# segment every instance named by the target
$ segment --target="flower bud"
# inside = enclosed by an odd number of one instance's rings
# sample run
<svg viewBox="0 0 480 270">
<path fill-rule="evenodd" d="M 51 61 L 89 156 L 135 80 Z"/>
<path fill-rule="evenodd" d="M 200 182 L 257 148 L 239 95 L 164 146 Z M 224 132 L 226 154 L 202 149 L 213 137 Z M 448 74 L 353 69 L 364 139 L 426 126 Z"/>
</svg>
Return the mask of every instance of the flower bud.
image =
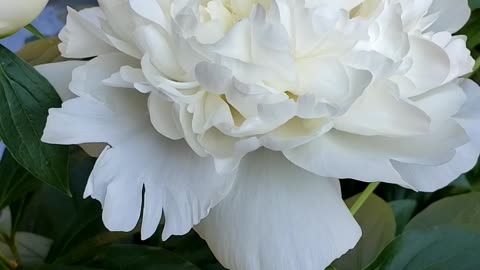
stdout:
<svg viewBox="0 0 480 270">
<path fill-rule="evenodd" d="M 30 23 L 36 18 L 37 18 L 47 4 L 49 0 L 0 0 L 0 37 L 5 37 L 13 34 Z"/>
</svg>

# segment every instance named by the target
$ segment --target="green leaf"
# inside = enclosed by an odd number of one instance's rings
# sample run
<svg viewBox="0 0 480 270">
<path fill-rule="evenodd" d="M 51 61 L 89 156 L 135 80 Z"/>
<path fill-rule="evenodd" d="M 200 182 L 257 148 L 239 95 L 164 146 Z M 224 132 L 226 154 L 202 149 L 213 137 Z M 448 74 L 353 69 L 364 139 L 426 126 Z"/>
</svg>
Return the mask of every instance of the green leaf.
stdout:
<svg viewBox="0 0 480 270">
<path fill-rule="evenodd" d="M 57 265 L 53 265 L 43 264 L 45 265 L 40 265 L 27 267 L 23 267 L 22 270 L 105 270 L 107 269 L 95 268 L 80 266 L 73 266 Z"/>
<path fill-rule="evenodd" d="M 69 225 L 71 220 L 75 218 L 84 204 L 91 200 L 83 200 L 83 194 L 84 190 L 92 165 L 93 167 L 94 160 L 86 155 L 79 147 L 71 147 L 69 158 L 70 171 L 70 183 L 73 200 L 65 196 L 48 185 L 44 184 L 36 191 L 32 194 L 31 198 L 26 204 L 24 216 L 19 223 L 19 230 L 27 231 L 46 236 L 52 239 L 57 239 L 66 230 Z"/>
<path fill-rule="evenodd" d="M 101 217 L 101 208 L 97 203 L 89 199 L 86 206 L 69 220 L 64 228 L 55 239 L 51 249 L 46 259 L 47 264 L 55 261 L 55 259 L 65 254 L 69 251 L 76 245 L 100 233 L 107 233 L 107 230 L 104 228 Z"/>
<path fill-rule="evenodd" d="M 173 236 L 166 241 L 159 243 L 160 247 L 164 248 L 186 259 L 194 264 L 200 268 L 206 270 L 211 270 L 215 269 L 220 270 L 225 270 L 216 259 L 205 241 L 192 229 L 188 234 L 181 236 Z"/>
<path fill-rule="evenodd" d="M 480 261 L 478 258 L 478 250 L 480 250 L 480 235 L 449 226 L 441 226 L 426 231 L 422 230 L 409 231 L 404 233 L 387 246 L 372 264 L 368 266 L 365 270 L 451 270 L 467 270 L 480 269 Z"/>
<path fill-rule="evenodd" d="M 469 0 L 469 4 L 472 10 L 474 10 L 480 8 L 480 0 Z"/>
<path fill-rule="evenodd" d="M 40 186 L 40 182 L 35 178 L 26 170 L 21 166 L 15 160 L 9 152 L 6 149 L 0 163 L 0 209 L 2 209 L 10 204 L 15 201 L 23 197 L 28 193 Z"/>
<path fill-rule="evenodd" d="M 89 175 L 95 163 L 95 159 L 89 157 L 80 147 L 73 147 L 70 156 L 70 175 L 73 198 L 73 202 L 76 209 L 65 221 L 61 231 L 55 238 L 51 249 L 46 259 L 47 264 L 53 262 L 58 258 L 65 255 L 72 257 L 77 257 L 76 254 L 67 254 L 79 246 L 89 242 L 96 237 L 100 237 L 103 239 L 117 239 L 129 234 L 109 232 L 103 224 L 102 217 L 102 210 L 100 204 L 92 199 L 84 199 L 83 194 Z M 92 246 L 87 246 L 87 251 L 92 252 L 104 245 L 95 239 Z"/>
<path fill-rule="evenodd" d="M 10 236 L 14 238 L 15 238 L 15 234 L 17 230 L 17 227 L 20 221 L 23 217 L 24 212 L 27 204 L 31 198 L 31 193 L 30 193 L 25 196 L 19 200 L 16 201 L 11 204 L 10 207 L 12 218 L 12 226 Z"/>
<path fill-rule="evenodd" d="M 448 186 L 441 189 L 433 193 L 430 199 L 431 203 L 437 201 L 446 197 L 454 196 L 468 193 L 472 191 L 472 187 L 465 175 L 462 175 L 453 182 L 448 185 Z"/>
<path fill-rule="evenodd" d="M 42 235 L 52 239 L 55 239 L 65 226 L 65 221 L 69 219 L 72 215 L 75 215 L 76 211 L 73 200 L 57 190 L 52 188 L 48 185 L 44 184 L 34 193 L 25 207 L 24 213 L 18 225 L 18 230 L 31 232 Z"/>
<path fill-rule="evenodd" d="M 6 266 L 4 262 L 0 261 L 0 270 L 10 270 L 10 269 L 7 265 Z"/>
<path fill-rule="evenodd" d="M 162 248 L 157 248 L 135 245 L 115 245 L 105 249 L 96 256 L 94 265 L 103 268 L 111 269 L 134 270 L 142 269 L 143 270 L 156 270 L 160 269 L 165 270 L 201 270 L 190 262 L 172 252 Z"/>
<path fill-rule="evenodd" d="M 480 192 L 474 192 L 467 194 L 446 198 L 433 204 L 413 218 L 407 226 L 406 225 L 405 231 L 419 230 L 428 230 L 443 225 L 452 225 L 475 231 L 480 233 Z"/>
<path fill-rule="evenodd" d="M 398 235 L 403 232 L 403 231 L 405 227 L 413 216 L 418 203 L 414 200 L 408 199 L 404 199 L 406 200 L 398 200 L 389 202 L 390 205 L 393 210 L 394 213 L 397 226 L 396 233 Z"/>
<path fill-rule="evenodd" d="M 390 206 L 384 201 L 376 195 L 372 194 L 355 216 L 356 219 L 362 229 L 362 237 L 356 247 L 334 262 L 333 265 L 336 269 L 341 270 L 361 269 L 371 263 L 376 257 L 395 237 L 396 226 L 394 213 Z M 357 199 L 360 196 L 358 195 L 346 200 L 347 205 L 350 207 Z"/>
<path fill-rule="evenodd" d="M 61 101 L 54 89 L 45 78 L 40 75 L 35 69 L 0 44 L 0 136 L 13 156 L 20 164 L 37 178 L 53 186 L 66 194 L 70 194 L 68 176 L 68 147 L 63 146 L 43 144 L 40 140 L 45 126 L 49 108 L 61 106 Z"/>
</svg>

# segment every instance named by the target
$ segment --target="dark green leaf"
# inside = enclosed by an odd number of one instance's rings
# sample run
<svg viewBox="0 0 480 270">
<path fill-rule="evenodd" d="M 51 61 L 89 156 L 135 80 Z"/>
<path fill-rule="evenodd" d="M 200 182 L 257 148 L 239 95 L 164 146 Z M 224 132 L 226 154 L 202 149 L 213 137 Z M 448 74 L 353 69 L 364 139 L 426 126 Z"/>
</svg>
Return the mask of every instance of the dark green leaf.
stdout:
<svg viewBox="0 0 480 270">
<path fill-rule="evenodd" d="M 480 234 L 465 231 L 458 228 L 447 226 L 441 226 L 426 231 L 418 230 L 405 232 L 386 247 L 373 263 L 364 270 L 453 270 L 467 270 L 480 269 L 480 260 L 478 256 L 478 250 L 480 250 Z"/>
<path fill-rule="evenodd" d="M 0 260 L 0 270 L 10 270 L 10 268 L 6 265 L 5 264 L 5 263 Z"/>
<path fill-rule="evenodd" d="M 392 201 L 389 203 L 394 213 L 397 226 L 396 233 L 397 235 L 403 232 L 403 231 L 405 227 L 413 216 L 418 203 L 414 200 L 408 199 L 404 199 L 406 200 L 400 200 Z"/>
<path fill-rule="evenodd" d="M 43 144 L 40 140 L 45 126 L 49 108 L 61 106 L 61 101 L 56 92 L 46 79 L 39 74 L 35 69 L 0 44 L 0 136 L 15 159 L 25 168 L 37 178 L 49 184 L 63 192 L 69 194 L 68 169 L 68 147 L 63 146 Z"/>
<path fill-rule="evenodd" d="M 381 184 L 377 189 L 375 193 L 381 197 L 388 202 L 397 200 L 410 199 L 417 201 L 419 205 L 423 205 L 427 203 L 432 195 L 431 193 L 416 192 L 412 190 L 406 189 L 400 186 L 392 184 Z"/>
<path fill-rule="evenodd" d="M 17 230 L 17 227 L 19 223 L 23 216 L 26 206 L 30 200 L 32 195 L 31 193 L 27 194 L 27 195 L 11 204 L 10 207 L 12 217 L 12 221 L 11 236 L 14 237 Z"/>
<path fill-rule="evenodd" d="M 161 242 L 160 246 L 186 259 L 194 264 L 200 268 L 206 270 L 214 270 L 212 269 L 225 270 L 218 262 L 209 248 L 206 242 L 192 229 L 188 234 L 181 236 L 173 236 L 165 242 Z"/>
<path fill-rule="evenodd" d="M 165 249 L 134 245 L 116 245 L 107 248 L 102 252 L 99 253 L 95 258 L 95 265 L 103 268 L 121 270 L 136 270 L 140 269 L 145 270 L 156 270 L 160 269 L 165 270 L 201 270 L 190 262 L 179 256 Z"/>
<path fill-rule="evenodd" d="M 92 167 L 95 160 L 89 157 L 78 147 L 71 147 L 69 159 L 70 170 L 70 183 L 73 200 L 65 196 L 61 193 L 47 185 L 42 185 L 42 187 L 33 194 L 31 200 L 26 204 L 25 213 L 19 225 L 19 229 L 32 232 L 46 236 L 52 239 L 60 238 L 60 234 L 64 233 L 72 220 L 76 218 L 83 205 L 92 203 L 91 200 L 87 200 L 83 199 L 83 192 Z M 98 212 L 92 213 L 92 215 L 98 216 Z M 93 233 L 90 237 L 94 237 Z"/>
<path fill-rule="evenodd" d="M 474 10 L 480 8 L 480 0 L 469 0 L 469 4 L 472 10 Z"/>
<path fill-rule="evenodd" d="M 97 268 L 93 268 L 81 266 L 75 266 L 55 265 L 49 265 L 45 264 L 45 265 L 32 266 L 28 267 L 23 267 L 19 270 L 107 270 L 105 269 Z"/>
<path fill-rule="evenodd" d="M 472 193 L 446 198 L 433 204 L 413 218 L 407 226 L 406 225 L 405 231 L 418 230 L 427 230 L 442 225 L 453 225 L 479 232 L 480 232 L 480 193 L 476 192 Z"/>
<path fill-rule="evenodd" d="M 71 250 L 74 246 L 100 233 L 106 233 L 107 231 L 103 225 L 101 217 L 101 209 L 98 204 L 90 199 L 86 205 L 66 223 L 66 225 L 60 233 L 54 240 L 54 242 L 46 259 L 47 264 L 55 261 L 55 259 Z"/>
<path fill-rule="evenodd" d="M 433 193 L 431 198 L 430 201 L 433 202 L 437 201 L 446 197 L 454 196 L 463 194 L 468 193 L 472 191 L 472 188 L 469 181 L 468 180 L 464 174 L 457 179 L 446 187 L 437 191 Z"/>
<path fill-rule="evenodd" d="M 75 215 L 76 211 L 73 200 L 57 190 L 52 188 L 48 185 L 42 185 L 32 196 L 31 200 L 27 204 L 23 216 L 20 220 L 18 227 L 18 231 L 26 231 L 45 236 L 51 239 L 55 239 L 65 226 L 65 222 L 73 215 Z"/>
<path fill-rule="evenodd" d="M 362 237 L 356 247 L 337 260 L 333 264 L 336 269 L 342 270 L 361 269 L 371 263 L 376 257 L 395 237 L 396 224 L 394 215 L 392 209 L 387 203 L 377 196 L 372 194 L 355 216 L 356 219 L 362 229 Z M 358 195 L 347 200 L 346 203 L 350 208 L 360 196 Z"/>
<path fill-rule="evenodd" d="M 56 238 L 48 255 L 46 260 L 47 264 L 53 262 L 58 258 L 65 255 L 76 257 L 75 254 L 67 254 L 71 251 L 97 237 L 118 239 L 126 234 L 109 232 L 104 226 L 102 220 L 102 210 L 100 204 L 92 199 L 84 199 L 83 194 L 90 172 L 95 164 L 95 160 L 87 155 L 78 147 L 72 147 L 70 154 L 70 175 L 73 199 L 75 205 L 76 211 L 70 215 L 64 224 L 62 230 Z M 95 252 L 96 249 L 104 245 L 94 241 L 94 245 L 87 248 L 91 252 Z"/>
<path fill-rule="evenodd" d="M 109 232 L 101 233 L 93 237 L 82 242 L 73 248 L 67 253 L 60 257 L 55 259 L 54 263 L 63 264 L 76 264 L 90 259 L 97 256 L 99 251 L 115 242 L 125 239 L 138 232 L 136 231 L 132 232 Z"/>
<path fill-rule="evenodd" d="M 5 150 L 2 158 L 0 164 L 0 209 L 2 209 L 10 204 L 15 201 L 25 196 L 29 192 L 39 187 L 40 186 L 40 182 L 32 176 L 29 172 L 19 165 L 11 155 L 9 151 Z"/>
</svg>

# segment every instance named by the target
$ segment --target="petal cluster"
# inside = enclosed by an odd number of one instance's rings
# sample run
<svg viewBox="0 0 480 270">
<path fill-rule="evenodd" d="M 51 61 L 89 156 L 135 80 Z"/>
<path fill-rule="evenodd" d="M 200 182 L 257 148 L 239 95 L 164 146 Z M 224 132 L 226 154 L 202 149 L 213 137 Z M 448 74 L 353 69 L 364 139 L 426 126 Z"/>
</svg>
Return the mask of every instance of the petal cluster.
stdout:
<svg viewBox="0 0 480 270">
<path fill-rule="evenodd" d="M 474 63 L 466 46 L 466 37 L 453 35 L 466 23 L 470 14 L 467 1 L 440 0 L 99 0 L 100 7 L 79 11 L 69 10 L 66 27 L 60 32 L 62 54 L 66 57 L 93 60 L 70 62 L 39 68 L 52 82 L 65 100 L 62 109 L 51 109 L 43 138 L 45 142 L 63 144 L 105 143 L 84 194 L 99 200 L 104 208 L 104 222 L 110 230 L 132 230 L 141 216 L 143 238 L 154 234 L 163 214 L 165 218 L 163 238 L 188 232 L 193 226 L 207 241 L 224 266 L 235 270 L 282 269 L 321 269 L 354 246 L 361 232 L 341 199 L 338 178 L 351 178 L 369 182 L 383 181 L 422 191 L 433 191 L 446 185 L 475 165 L 480 151 L 480 91 L 478 85 L 462 77 L 472 71 Z M 60 84 L 53 77 L 66 73 L 70 86 Z"/>
</svg>

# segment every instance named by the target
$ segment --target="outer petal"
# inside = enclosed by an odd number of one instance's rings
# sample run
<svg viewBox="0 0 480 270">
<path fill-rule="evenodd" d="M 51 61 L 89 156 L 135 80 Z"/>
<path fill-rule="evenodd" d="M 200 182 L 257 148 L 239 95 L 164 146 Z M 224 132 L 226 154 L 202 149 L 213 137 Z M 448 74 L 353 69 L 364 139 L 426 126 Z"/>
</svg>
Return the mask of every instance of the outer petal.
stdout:
<svg viewBox="0 0 480 270">
<path fill-rule="evenodd" d="M 465 80 L 461 85 L 464 91 L 467 96 L 467 100 L 464 106 L 460 110 L 454 117 L 462 126 L 474 144 L 480 149 L 480 105 L 480 88 L 478 84 L 473 81 L 469 80 Z"/>
<path fill-rule="evenodd" d="M 143 189 L 145 189 L 142 229 L 142 238 L 148 238 L 155 232 L 163 212 L 166 218 L 165 228 L 163 234 L 164 240 L 173 234 L 184 234 L 208 214 L 209 210 L 225 197 L 230 188 L 234 177 L 228 174 L 220 175 L 216 173 L 213 161 L 208 158 L 200 158 L 182 141 L 175 142 L 163 137 L 155 131 L 150 122 L 147 111 L 147 96 L 139 93 L 132 89 L 117 89 L 117 91 L 106 91 L 101 95 L 95 92 L 95 88 L 83 96 L 64 102 L 62 109 L 51 109 L 42 140 L 47 143 L 66 144 L 76 144 L 98 142 L 105 142 L 109 144 L 100 156 L 93 170 L 86 188 L 85 195 L 98 199 L 104 207 L 103 219 L 109 229 L 115 231 L 128 231 L 133 229 L 137 223 L 141 210 Z"/>
<path fill-rule="evenodd" d="M 39 65 L 35 67 L 37 71 L 45 77 L 55 89 L 62 100 L 65 101 L 77 97 L 74 93 L 70 91 L 69 84 L 72 79 L 72 74 L 75 69 L 86 64 L 86 61 L 64 61 L 66 62 L 53 63 L 49 64 Z M 83 144 L 79 146 L 81 146 L 90 156 L 94 157 L 98 157 L 105 147 L 105 144 Z"/>
<path fill-rule="evenodd" d="M 100 28 L 100 23 L 104 16 L 102 10 L 97 7 L 95 8 L 85 9 L 79 12 L 76 11 L 70 8 L 68 10 L 67 23 L 58 36 L 62 41 L 59 48 L 63 56 L 67 58 L 85 58 L 99 55 L 104 53 L 117 51 L 111 46 L 103 32 Z"/>
<path fill-rule="evenodd" d="M 470 142 L 456 149 L 454 157 L 448 162 L 439 166 L 425 166 L 394 161 L 392 163 L 396 170 L 402 175 L 404 179 L 422 190 L 429 191 L 434 191 L 436 185 L 447 185 L 454 179 L 473 168 L 478 160 L 480 149 L 480 107 L 477 105 L 480 104 L 480 88 L 477 84 L 470 80 L 466 80 L 460 84 L 467 97 L 466 102 L 460 110 L 453 117 L 464 129 L 470 140 Z M 448 106 L 443 105 L 439 98 L 436 99 L 437 108 L 425 104 L 431 109 L 436 110 L 436 115 L 439 116 L 446 114 L 452 116 L 452 109 L 458 106 L 458 99 L 462 100 L 464 97 L 457 95 L 445 96 L 455 91 L 450 85 L 450 89 L 447 87 L 441 89 L 442 92 L 435 94 L 441 98 L 443 93 L 444 98 L 448 98 Z M 424 179 L 432 179 L 436 183 L 433 187 L 431 182 Z M 429 98 L 434 99 L 435 95 Z"/>
<path fill-rule="evenodd" d="M 344 178 L 351 178 L 368 182 L 375 182 L 379 181 L 398 184 L 407 188 L 423 191 L 435 190 L 449 184 L 435 179 L 416 181 L 396 169 L 392 163 L 394 161 L 422 166 L 440 166 L 452 160 L 456 153 L 455 149 L 469 142 L 462 128 L 452 122 L 446 122 L 444 127 L 440 130 L 435 130 L 430 136 L 420 136 L 416 138 L 390 138 L 374 136 L 362 136 L 336 131 L 331 131 L 309 143 L 284 152 L 287 158 L 299 166 L 322 176 Z"/>
<path fill-rule="evenodd" d="M 69 90 L 68 86 L 72 78 L 72 71 L 76 68 L 85 64 L 85 61 L 66 61 L 57 63 L 40 65 L 36 66 L 35 69 L 46 78 L 55 89 L 62 100 L 62 101 L 66 101 L 77 96 Z"/>
<path fill-rule="evenodd" d="M 311 270 L 324 269 L 335 259 L 354 247 L 361 235 L 361 231 L 342 200 L 338 180 L 318 177 L 293 165 L 278 153 L 263 150 L 259 150 L 250 154 L 242 161 L 234 187 L 230 193 L 195 229 L 207 242 L 219 261 L 228 269 L 243 270 L 290 270 L 294 269 Z"/>
<path fill-rule="evenodd" d="M 470 16 L 470 10 L 469 5 L 467 0 L 434 0 L 429 10 L 428 15 L 432 15 L 438 18 L 426 31 L 431 31 L 435 32 L 446 31 L 453 33 L 457 32 L 461 27 L 463 27 L 468 20 Z"/>
<path fill-rule="evenodd" d="M 428 132 L 430 124 L 430 119 L 424 112 L 400 98 L 395 84 L 387 82 L 384 82 L 373 85 L 360 97 L 354 103 L 346 114 L 334 120 L 336 129 L 357 134 L 369 136 L 373 135 L 396 136 L 409 136 L 423 134 Z"/>
</svg>

